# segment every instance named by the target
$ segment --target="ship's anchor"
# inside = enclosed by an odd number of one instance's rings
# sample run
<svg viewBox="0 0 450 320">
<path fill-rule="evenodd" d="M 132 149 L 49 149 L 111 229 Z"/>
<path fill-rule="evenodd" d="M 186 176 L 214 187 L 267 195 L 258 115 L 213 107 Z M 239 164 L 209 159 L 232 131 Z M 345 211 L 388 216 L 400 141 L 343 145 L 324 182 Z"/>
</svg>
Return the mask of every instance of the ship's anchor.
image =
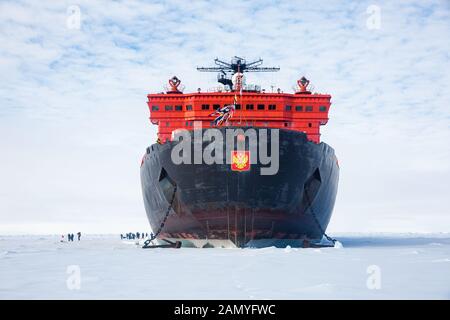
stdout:
<svg viewBox="0 0 450 320">
<path fill-rule="evenodd" d="M 168 244 L 156 245 L 150 245 L 152 241 L 154 241 L 161 232 L 164 227 L 169 214 L 172 207 L 177 189 L 177 186 L 175 185 L 171 200 L 161 224 L 155 234 L 151 233 L 150 235 L 150 239 L 147 239 L 144 243 L 143 249 L 162 248 L 180 248 L 181 246 L 181 241 L 177 241 L 175 242 L 165 239 L 161 239 L 167 243 Z"/>
</svg>

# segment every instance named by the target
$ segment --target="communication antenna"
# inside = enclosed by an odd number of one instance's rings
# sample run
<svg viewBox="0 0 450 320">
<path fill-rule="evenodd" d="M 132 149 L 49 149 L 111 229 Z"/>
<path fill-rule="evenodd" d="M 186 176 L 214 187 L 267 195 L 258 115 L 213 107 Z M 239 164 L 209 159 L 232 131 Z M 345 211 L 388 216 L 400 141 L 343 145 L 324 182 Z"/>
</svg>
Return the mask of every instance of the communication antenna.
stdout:
<svg viewBox="0 0 450 320">
<path fill-rule="evenodd" d="M 201 72 L 216 72 L 219 74 L 217 76 L 218 82 L 230 87 L 230 90 L 234 90 L 234 85 L 232 80 L 232 76 L 237 73 L 254 72 L 276 72 L 281 69 L 278 67 L 261 67 L 264 61 L 260 58 L 257 60 L 251 62 L 247 62 L 246 59 L 236 56 L 234 56 L 230 62 L 226 62 L 217 58 L 214 61 L 216 66 L 210 67 L 197 67 L 197 70 Z"/>
</svg>

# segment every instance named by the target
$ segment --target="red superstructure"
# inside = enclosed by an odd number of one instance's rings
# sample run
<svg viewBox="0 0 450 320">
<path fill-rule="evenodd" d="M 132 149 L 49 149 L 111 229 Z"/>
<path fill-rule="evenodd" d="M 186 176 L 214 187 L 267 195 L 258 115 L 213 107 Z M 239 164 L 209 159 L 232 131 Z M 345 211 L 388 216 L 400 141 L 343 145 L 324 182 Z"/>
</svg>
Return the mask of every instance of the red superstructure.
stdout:
<svg viewBox="0 0 450 320">
<path fill-rule="evenodd" d="M 284 93 L 279 90 L 275 93 L 267 93 L 254 86 L 246 86 L 241 82 L 242 74 L 239 69 L 242 68 L 246 71 L 252 71 L 256 67 L 249 68 L 250 64 L 244 65 L 238 64 L 236 72 L 238 81 L 234 89 L 230 84 L 230 89 L 216 92 L 203 92 L 199 89 L 196 93 L 183 93 L 179 90 L 180 80 L 175 77 L 169 80 L 170 88 L 164 93 L 148 94 L 148 104 L 150 111 L 150 119 L 153 124 L 158 125 L 158 137 L 162 143 L 171 139 L 172 132 L 177 129 L 184 129 L 193 130 L 195 121 L 201 121 L 203 128 L 213 127 L 214 118 L 210 116 L 214 110 L 233 103 L 234 99 L 237 99 L 234 115 L 226 125 L 231 126 L 248 126 L 287 129 L 305 132 L 310 140 L 316 143 L 320 143 L 320 126 L 327 124 L 331 96 L 326 94 L 313 94 L 307 90 L 309 82 L 305 77 L 297 81 L 298 89 L 294 94 Z M 249 70 L 245 70 L 246 65 Z"/>
</svg>

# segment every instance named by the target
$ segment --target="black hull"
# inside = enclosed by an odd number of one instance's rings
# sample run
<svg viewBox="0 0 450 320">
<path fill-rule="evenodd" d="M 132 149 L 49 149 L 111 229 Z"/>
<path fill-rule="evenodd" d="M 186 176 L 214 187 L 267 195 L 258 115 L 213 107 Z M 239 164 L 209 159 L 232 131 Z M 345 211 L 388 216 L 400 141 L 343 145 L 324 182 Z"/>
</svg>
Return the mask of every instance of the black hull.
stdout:
<svg viewBox="0 0 450 320">
<path fill-rule="evenodd" d="M 324 143 L 316 144 L 309 141 L 304 133 L 288 130 L 280 130 L 280 162 L 278 174 L 272 175 L 260 175 L 260 164 L 252 164 L 250 170 L 241 172 L 232 171 L 230 164 L 185 164 L 175 165 L 171 159 L 171 150 L 176 143 L 155 144 L 148 148 L 141 167 L 141 179 L 145 208 L 152 229 L 157 230 L 160 226 L 168 207 L 176 183 L 177 189 L 173 206 L 159 238 L 182 240 L 183 245 L 201 246 L 234 246 L 238 247 L 255 246 L 302 246 L 307 241 L 320 241 L 331 217 L 337 191 L 339 169 L 333 149 Z"/>
</svg>

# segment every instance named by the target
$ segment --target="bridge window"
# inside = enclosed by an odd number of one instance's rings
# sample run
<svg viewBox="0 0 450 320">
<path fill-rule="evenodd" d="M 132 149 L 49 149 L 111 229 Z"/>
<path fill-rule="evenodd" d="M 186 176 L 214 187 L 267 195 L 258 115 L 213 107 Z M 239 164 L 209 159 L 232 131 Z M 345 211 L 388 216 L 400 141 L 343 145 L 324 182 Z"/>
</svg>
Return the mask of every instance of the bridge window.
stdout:
<svg viewBox="0 0 450 320">
<path fill-rule="evenodd" d="M 285 122 L 284 125 L 284 127 L 289 127 L 289 123 L 287 122 Z"/>
<path fill-rule="evenodd" d="M 303 110 L 303 106 L 296 106 L 295 109 L 295 111 L 302 112 Z"/>
<path fill-rule="evenodd" d="M 235 108 L 236 110 L 240 110 L 241 109 L 241 105 L 240 104 L 236 104 Z"/>
<path fill-rule="evenodd" d="M 312 112 L 313 111 L 313 107 L 311 106 L 306 106 L 306 112 Z"/>
<path fill-rule="evenodd" d="M 285 111 L 291 111 L 292 107 L 293 106 L 287 105 L 285 107 Z"/>
<path fill-rule="evenodd" d="M 175 111 L 182 111 L 182 106 L 181 105 L 177 105 L 176 107 L 175 105 Z"/>
<path fill-rule="evenodd" d="M 252 104 L 247 104 L 246 106 L 246 110 L 253 110 L 254 109 L 254 105 Z"/>
<path fill-rule="evenodd" d="M 312 127 L 312 123 L 308 123 L 308 127 L 311 128 Z"/>
<path fill-rule="evenodd" d="M 327 111 L 327 107 L 325 106 L 320 106 L 319 109 L 320 112 L 326 112 Z"/>
<path fill-rule="evenodd" d="M 263 104 L 258 104 L 257 107 L 258 110 L 264 110 L 265 109 L 265 105 Z"/>
<path fill-rule="evenodd" d="M 209 104 L 202 104 L 202 110 L 209 110 Z"/>
<path fill-rule="evenodd" d="M 152 107 L 152 111 L 159 111 L 159 106 L 155 105 L 153 106 Z"/>
<path fill-rule="evenodd" d="M 220 104 L 213 104 L 213 109 L 216 110 L 220 108 Z"/>
<path fill-rule="evenodd" d="M 187 105 L 186 108 L 187 111 L 191 111 L 192 109 L 192 105 Z"/>
<path fill-rule="evenodd" d="M 165 107 L 165 111 L 172 111 L 173 110 L 173 106 L 167 105 Z"/>
<path fill-rule="evenodd" d="M 169 127 L 170 126 L 170 122 L 166 122 L 166 127 Z"/>
</svg>

